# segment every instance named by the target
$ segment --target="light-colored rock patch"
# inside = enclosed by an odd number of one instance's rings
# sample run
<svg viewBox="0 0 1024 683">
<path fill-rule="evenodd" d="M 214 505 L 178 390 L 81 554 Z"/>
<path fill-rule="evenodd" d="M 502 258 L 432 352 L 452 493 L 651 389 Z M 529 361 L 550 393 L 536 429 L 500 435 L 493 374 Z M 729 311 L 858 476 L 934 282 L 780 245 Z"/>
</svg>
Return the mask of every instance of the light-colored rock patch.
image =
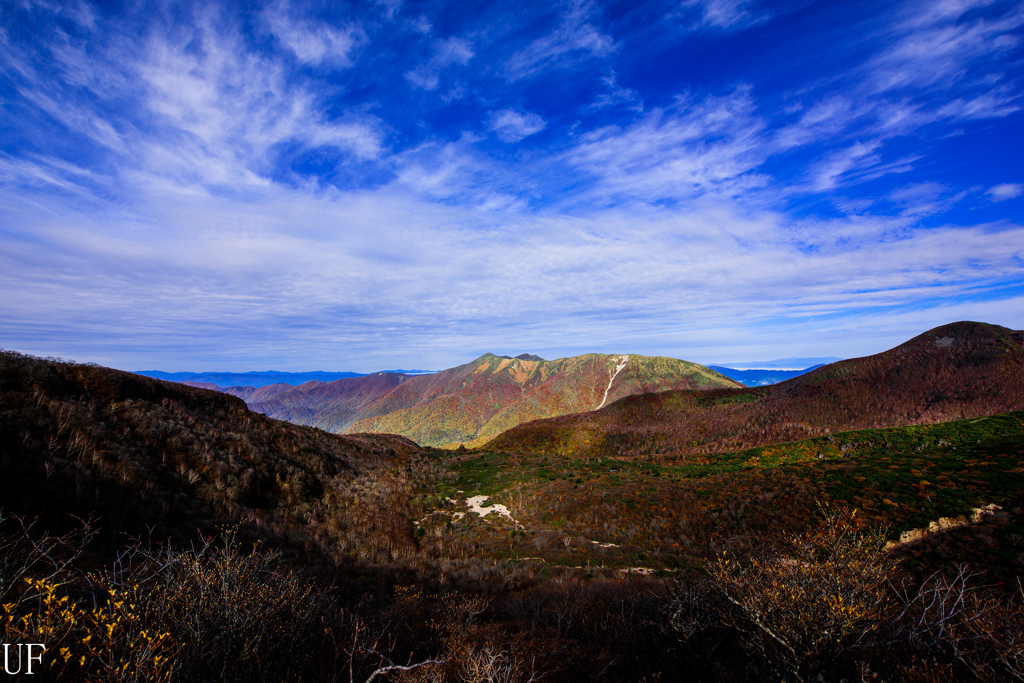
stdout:
<svg viewBox="0 0 1024 683">
<path fill-rule="evenodd" d="M 500 516 L 506 518 L 518 526 L 522 526 L 511 515 L 506 505 L 496 503 L 485 507 L 482 505 L 489 500 L 489 496 L 479 495 L 466 499 L 465 503 L 469 508 L 469 512 L 475 512 L 482 518 L 492 513 L 496 513 Z M 453 519 L 460 519 L 467 513 L 457 512 L 453 514 Z M 454 504 L 459 502 L 450 498 L 448 500 Z"/>
<path fill-rule="evenodd" d="M 989 516 L 996 515 L 1002 511 L 1001 507 L 995 504 L 985 506 L 974 509 L 969 517 L 964 515 L 951 518 L 941 518 L 930 523 L 928 527 L 909 530 L 901 533 L 900 540 L 886 544 L 887 549 L 910 544 L 924 537 L 949 530 L 979 523 Z"/>
</svg>

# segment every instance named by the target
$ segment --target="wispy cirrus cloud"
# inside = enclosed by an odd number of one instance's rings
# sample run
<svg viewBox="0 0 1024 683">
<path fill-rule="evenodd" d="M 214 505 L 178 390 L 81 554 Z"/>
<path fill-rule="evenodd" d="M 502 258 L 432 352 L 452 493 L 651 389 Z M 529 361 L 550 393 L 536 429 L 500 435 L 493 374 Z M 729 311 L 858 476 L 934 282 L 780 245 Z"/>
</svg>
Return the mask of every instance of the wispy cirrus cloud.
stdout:
<svg viewBox="0 0 1024 683">
<path fill-rule="evenodd" d="M 839 82 L 845 84 L 840 93 L 814 92 L 821 98 L 799 108 L 799 119 L 776 131 L 775 143 L 780 151 L 827 142 L 831 147 L 808 170 L 809 188 L 824 193 L 889 174 L 908 172 L 919 155 L 905 152 L 886 160 L 886 149 L 897 139 L 921 134 L 922 130 L 975 120 L 1006 118 L 1021 109 L 1020 96 L 1005 78 L 1002 59 L 1020 47 L 1019 32 L 1024 23 L 1024 11 L 1014 4 L 995 0 L 968 0 L 933 3 L 910 0 L 897 6 L 883 28 L 875 27 L 876 49 L 860 62 L 852 64 Z"/>
<path fill-rule="evenodd" d="M 753 172 L 766 156 L 764 141 L 765 122 L 757 115 L 749 88 L 741 88 L 730 95 L 691 102 L 685 98 L 669 109 L 652 111 L 627 127 L 609 126 L 587 133 L 565 153 L 565 161 L 597 180 L 591 194 L 608 198 L 625 196 L 652 201 L 699 196 L 705 194 L 730 194 L 742 188 L 759 185 L 765 181 Z"/>
<path fill-rule="evenodd" d="M 510 109 L 493 112 L 489 118 L 489 128 L 505 143 L 515 143 L 529 136 L 539 132 L 545 128 L 546 122 L 538 114 L 531 112 L 521 112 Z"/>
<path fill-rule="evenodd" d="M 913 164 L 919 157 L 912 156 L 899 158 L 886 162 L 878 152 L 882 144 L 878 139 L 864 143 L 858 142 L 845 149 L 835 151 L 811 166 L 809 170 L 810 188 L 820 192 L 836 189 L 841 185 L 857 184 L 876 179 L 886 175 L 906 173 L 913 170 Z"/>
<path fill-rule="evenodd" d="M 834 139 L 845 131 L 854 123 L 871 112 L 870 105 L 857 105 L 846 95 L 833 95 L 812 105 L 801 113 L 798 120 L 777 130 L 774 135 L 774 144 L 783 151 L 823 140 Z"/>
<path fill-rule="evenodd" d="M 282 2 L 264 11 L 263 17 L 269 31 L 293 52 L 296 58 L 301 62 L 314 65 L 324 64 L 336 67 L 348 67 L 352 65 L 351 52 L 366 40 L 365 33 L 357 23 L 349 23 L 342 26 L 335 26 L 325 22 L 314 22 L 306 18 L 293 19 L 288 4 Z"/>
<path fill-rule="evenodd" d="M 956 299 L 982 284 L 991 286 L 1016 277 L 1024 250 L 1024 227 L 979 225 L 931 230 L 917 227 L 907 218 L 854 218 L 794 223 L 778 214 L 743 215 L 722 201 L 709 203 L 683 214 L 659 208 L 593 212 L 581 217 L 513 211 L 486 214 L 468 206 L 445 206 L 389 192 L 388 199 L 359 193 L 297 194 L 270 187 L 256 200 L 179 195 L 163 197 L 134 216 L 108 211 L 82 226 L 83 215 L 62 213 L 24 239 L 9 240 L 0 261 L 0 287 L 18 286 L 25 296 L 5 303 L 0 333 L 23 349 L 38 333 L 59 339 L 77 329 L 99 330 L 94 321 L 103 319 L 118 338 L 134 327 L 136 344 L 154 345 L 173 337 L 176 350 L 211 365 L 252 363 L 268 350 L 295 364 L 328 362 L 341 346 L 355 369 L 379 369 L 388 357 L 412 355 L 441 368 L 481 348 L 561 349 L 568 355 L 592 344 L 627 345 L 693 358 L 678 321 L 700 321 L 682 328 L 744 327 L 779 318 L 798 322 L 809 316 L 844 316 L 871 306 L 885 311 L 926 299 Z M 163 233 L 143 239 L 146 216 L 162 215 Z M 7 218 L 28 207 L 5 200 Z M 46 245 L 45 261 L 32 243 Z M 55 313 L 39 321 L 39 309 Z M 146 310 L 136 307 L 142 294 Z"/>
<path fill-rule="evenodd" d="M 887 198 L 902 208 L 899 215 L 908 216 L 928 216 L 942 213 L 967 196 L 967 190 L 956 193 L 950 192 L 949 188 L 938 183 L 928 182 L 911 184 L 894 190 L 888 194 Z"/>
<path fill-rule="evenodd" d="M 548 68 L 557 68 L 572 64 L 576 60 L 608 55 L 615 50 L 614 40 L 608 35 L 604 34 L 588 20 L 593 9 L 591 3 L 575 0 L 568 10 L 562 14 L 559 26 L 552 32 L 531 42 L 513 54 L 506 62 L 505 69 L 509 77 L 513 80 L 525 78 Z"/>
<path fill-rule="evenodd" d="M 750 0 L 684 0 L 681 7 L 698 13 L 698 25 L 718 29 L 734 30 L 748 27 L 767 20 L 768 12 L 756 10 L 751 6 L 755 4 Z"/>
<path fill-rule="evenodd" d="M 877 92 L 890 91 L 900 88 L 947 88 L 966 78 L 979 66 L 997 71 L 1001 68 L 999 60 L 1017 46 L 1020 39 L 1014 32 L 1024 26 L 1024 10 L 1017 3 L 999 3 L 992 0 L 952 0 L 944 2 L 907 2 L 899 10 L 899 19 L 890 29 L 897 39 L 865 64 L 871 75 L 872 86 Z M 996 14 L 973 14 L 977 10 L 985 8 L 999 10 Z"/>
<path fill-rule="evenodd" d="M 280 64 L 265 61 L 246 49 L 239 34 L 219 32 L 210 27 L 203 31 L 171 37 L 156 36 L 147 44 L 137 69 L 146 96 L 142 102 L 163 132 L 146 140 L 139 151 L 148 169 L 166 169 L 184 183 L 189 181 L 218 183 L 251 182 L 257 177 L 267 178 L 278 168 L 284 148 L 297 146 L 312 149 L 331 147 L 360 159 L 374 159 L 381 151 L 381 136 L 376 118 L 357 112 L 327 119 L 318 103 L 318 95 L 300 84 L 293 84 Z M 202 51 L 192 49 L 198 43 Z"/>
<path fill-rule="evenodd" d="M 474 55 L 472 47 L 469 41 L 456 37 L 446 39 L 440 40 L 435 43 L 432 57 L 425 63 L 421 64 L 414 69 L 406 72 L 405 77 L 413 86 L 429 90 L 437 90 L 441 71 L 450 66 L 456 64 L 466 66 Z"/>
<path fill-rule="evenodd" d="M 61 80 L 48 78 L 34 67 L 26 67 L 21 85 L 22 99 L 69 130 L 109 149 L 109 160 L 123 177 L 163 177 L 187 185 L 210 183 L 216 185 L 265 184 L 271 175 L 279 174 L 283 148 L 332 148 L 358 159 L 375 159 L 381 152 L 380 124 L 376 118 L 359 111 L 327 119 L 316 95 L 301 83 L 294 83 L 281 62 L 268 61 L 248 48 L 244 38 L 211 14 L 203 13 L 190 25 L 171 30 L 154 31 L 141 41 L 113 43 L 106 50 L 93 48 L 88 55 L 80 45 L 72 56 L 67 40 L 58 44 L 61 64 L 78 60 L 79 70 Z M 128 110 L 119 110 L 128 101 Z"/>
<path fill-rule="evenodd" d="M 1019 9 L 1004 1 L 930 4 L 912 0 L 888 10 L 850 5 L 859 21 L 821 22 L 823 6 L 804 7 L 821 37 L 803 37 L 798 55 L 770 49 L 738 55 L 748 41 L 793 37 L 788 15 L 737 2 L 691 3 L 682 9 L 696 35 L 687 43 L 649 7 L 495 4 L 482 13 L 394 2 L 331 8 L 270 3 L 243 15 L 197 2 L 166 10 L 13 7 L 0 31 L 0 346 L 136 367 L 305 368 L 447 367 L 487 350 L 528 351 L 551 357 L 599 349 L 693 358 L 702 348 L 717 355 L 739 337 L 777 340 L 775 356 L 867 353 L 860 329 L 886 340 L 958 316 L 1020 326 L 1024 239 L 1017 168 L 1004 149 L 1020 120 Z M 976 164 L 953 163 L 969 150 Z"/>
<path fill-rule="evenodd" d="M 643 104 L 636 92 L 632 89 L 621 86 L 618 82 L 618 74 L 613 70 L 609 75 L 602 77 L 602 81 L 606 87 L 586 109 L 591 110 L 597 110 L 625 103 L 634 103 L 632 108 L 638 111 L 643 111 Z"/>
</svg>

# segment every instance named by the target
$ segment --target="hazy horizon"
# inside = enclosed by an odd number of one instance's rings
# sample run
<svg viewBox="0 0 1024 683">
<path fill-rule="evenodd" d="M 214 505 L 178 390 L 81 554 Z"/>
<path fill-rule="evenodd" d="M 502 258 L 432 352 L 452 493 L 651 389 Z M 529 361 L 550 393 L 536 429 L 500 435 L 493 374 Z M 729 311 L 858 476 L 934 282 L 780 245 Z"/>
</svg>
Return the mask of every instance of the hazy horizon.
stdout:
<svg viewBox="0 0 1024 683">
<path fill-rule="evenodd" d="M 329 374 L 338 374 L 351 373 L 363 376 L 383 372 L 408 373 L 418 374 L 438 372 L 449 368 L 423 369 L 412 368 L 408 369 L 397 368 L 393 369 L 385 368 L 363 372 L 349 369 L 339 369 L 329 370 L 322 368 L 302 370 L 286 371 L 271 369 L 236 371 L 211 370 L 201 371 L 181 370 L 171 371 L 155 368 L 153 369 L 138 369 L 126 370 L 137 374 L 160 373 L 171 375 L 211 375 L 215 374 L 234 375 L 254 375 L 263 374 L 304 375 L 320 373 Z M 814 365 L 836 362 L 844 359 L 837 357 L 819 357 L 815 358 L 787 358 L 762 361 L 737 361 L 720 363 L 716 362 L 704 363 L 681 358 L 707 366 L 729 367 L 733 369 L 798 370 L 802 370 Z M 475 358 L 458 364 L 454 367 L 472 362 Z M 562 358 L 547 358 L 543 360 L 559 360 Z M 808 361 L 801 365 L 799 361 Z"/>
</svg>

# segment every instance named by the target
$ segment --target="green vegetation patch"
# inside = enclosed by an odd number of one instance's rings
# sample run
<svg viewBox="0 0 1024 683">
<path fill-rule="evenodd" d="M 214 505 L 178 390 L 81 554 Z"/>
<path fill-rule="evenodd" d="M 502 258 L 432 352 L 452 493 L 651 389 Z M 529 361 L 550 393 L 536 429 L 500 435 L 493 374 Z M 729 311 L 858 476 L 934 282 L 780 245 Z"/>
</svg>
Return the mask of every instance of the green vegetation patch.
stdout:
<svg viewBox="0 0 1024 683">
<path fill-rule="evenodd" d="M 438 487 L 438 492 L 445 496 L 454 497 L 459 490 L 468 495 L 493 495 L 518 482 L 518 477 L 514 476 L 510 470 L 506 456 L 493 453 L 483 453 L 479 457 L 466 459 L 451 463 L 450 470 L 454 476 Z"/>
<path fill-rule="evenodd" d="M 495 519 L 477 520 L 460 536 L 486 554 L 491 547 L 511 557 L 539 557 L 556 565 L 634 567 L 642 556 L 649 567 L 694 566 L 724 548 L 753 549 L 782 533 L 800 532 L 815 523 L 818 501 L 837 501 L 857 509 L 866 524 L 888 528 L 893 539 L 909 529 L 924 528 L 940 518 L 970 517 L 975 509 L 994 503 L 1009 511 L 1024 505 L 1024 412 L 940 424 L 835 433 L 811 439 L 720 454 L 689 455 L 670 460 L 654 456 L 641 459 L 578 457 L 549 452 L 513 453 L 486 452 L 450 461 L 442 489 L 449 495 L 460 489 L 466 495 L 497 495 L 496 502 L 508 504 L 516 521 L 531 535 L 509 537 Z M 1023 569 L 1012 539 L 1023 536 L 1012 521 L 991 536 L 1007 548 L 987 550 L 984 558 L 963 551 L 958 556 L 986 567 L 997 561 Z M 933 560 L 919 559 L 921 566 L 935 567 L 951 561 L 948 553 Z"/>
</svg>

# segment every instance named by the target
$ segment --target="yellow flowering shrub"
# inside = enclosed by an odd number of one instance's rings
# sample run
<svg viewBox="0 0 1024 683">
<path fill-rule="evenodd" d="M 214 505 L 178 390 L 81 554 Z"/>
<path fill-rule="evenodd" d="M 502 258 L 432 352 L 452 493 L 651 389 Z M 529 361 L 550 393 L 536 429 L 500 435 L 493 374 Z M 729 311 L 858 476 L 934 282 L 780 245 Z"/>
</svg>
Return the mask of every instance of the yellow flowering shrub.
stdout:
<svg viewBox="0 0 1024 683">
<path fill-rule="evenodd" d="M 145 596 L 139 595 L 138 591 L 102 590 L 106 599 L 93 609 L 89 609 L 70 597 L 62 585 L 51 579 L 26 578 L 28 589 L 19 602 L 3 604 L 4 643 L 42 643 L 46 648 L 43 660 L 44 667 L 50 675 L 61 680 L 116 681 L 166 681 L 172 672 L 174 647 L 169 635 L 157 628 L 148 627 L 137 606 Z"/>
</svg>

